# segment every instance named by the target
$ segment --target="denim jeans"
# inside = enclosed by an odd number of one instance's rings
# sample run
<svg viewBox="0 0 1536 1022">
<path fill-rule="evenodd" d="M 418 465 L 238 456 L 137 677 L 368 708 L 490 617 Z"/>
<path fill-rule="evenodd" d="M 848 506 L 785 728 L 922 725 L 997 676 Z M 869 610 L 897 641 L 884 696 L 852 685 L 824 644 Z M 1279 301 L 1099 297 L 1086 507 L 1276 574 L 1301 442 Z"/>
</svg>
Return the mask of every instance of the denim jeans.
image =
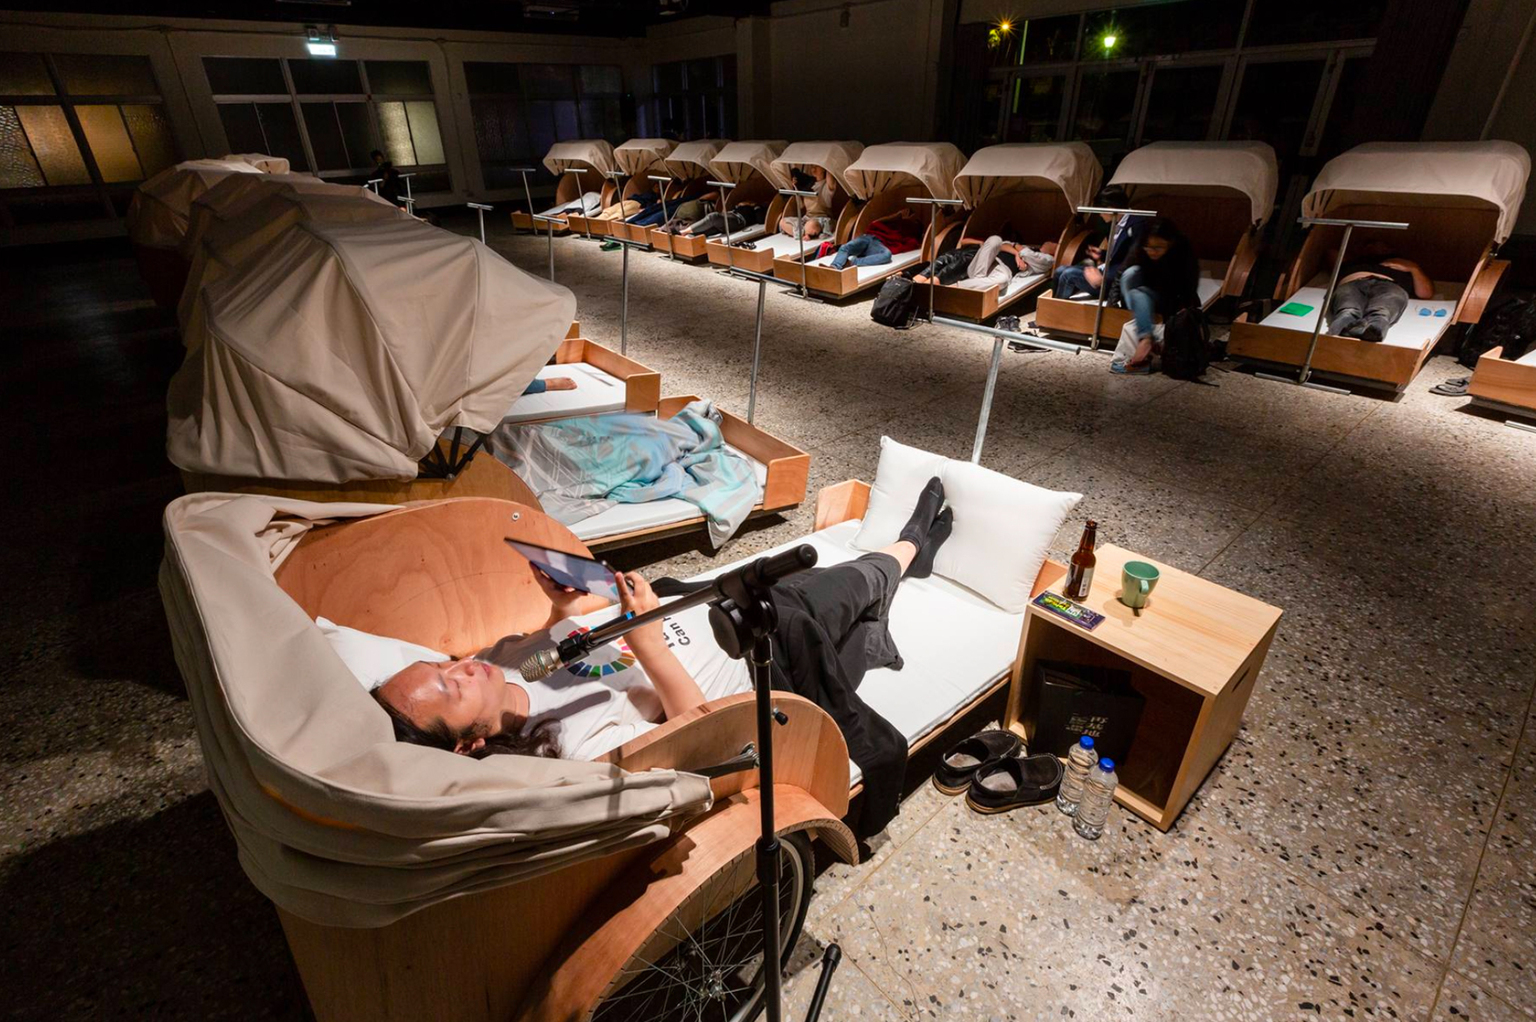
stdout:
<svg viewBox="0 0 1536 1022">
<path fill-rule="evenodd" d="M 850 264 L 857 266 L 880 265 L 892 262 L 892 254 L 881 241 L 870 235 L 860 235 L 841 246 L 834 255 L 830 266 L 839 270 Z"/>
<path fill-rule="evenodd" d="M 1368 277 L 1339 284 L 1335 290 L 1327 332 L 1335 336 L 1354 337 L 1373 342 L 1381 341 L 1390 326 L 1399 320 L 1408 303 L 1408 293 L 1400 286 L 1386 278 Z"/>
<path fill-rule="evenodd" d="M 1156 291 L 1142 283 L 1143 272 L 1139 266 L 1131 266 L 1126 268 L 1120 276 L 1120 290 L 1125 305 L 1132 312 L 1138 337 L 1145 337 L 1153 332 L 1153 319 L 1160 296 Z"/>
</svg>

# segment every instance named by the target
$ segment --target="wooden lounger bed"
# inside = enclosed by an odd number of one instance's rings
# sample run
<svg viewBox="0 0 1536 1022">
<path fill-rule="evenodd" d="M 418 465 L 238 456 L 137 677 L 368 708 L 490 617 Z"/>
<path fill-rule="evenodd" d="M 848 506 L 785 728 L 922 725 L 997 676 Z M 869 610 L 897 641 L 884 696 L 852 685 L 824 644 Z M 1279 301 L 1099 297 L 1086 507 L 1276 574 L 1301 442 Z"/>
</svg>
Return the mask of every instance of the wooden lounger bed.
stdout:
<svg viewBox="0 0 1536 1022">
<path fill-rule="evenodd" d="M 828 298 L 845 298 L 878 286 L 884 280 L 925 260 L 933 240 L 930 228 L 917 249 L 895 255 L 890 263 L 858 267 L 850 265 L 838 271 L 829 265 L 833 255 L 815 258 L 816 248 L 807 244 L 808 260 L 804 265 L 798 260 L 798 245 L 788 254 L 774 257 L 773 274 L 791 284 L 799 284 L 803 278 L 809 291 Z M 906 209 L 920 209 L 906 203 L 907 198 L 926 197 L 928 193 L 922 187 L 914 185 L 887 189 L 861 204 L 845 226 L 840 216 L 836 241 L 840 245 L 864 233 L 874 221 Z M 941 233 L 955 218 L 941 214 L 939 221 Z"/>
<path fill-rule="evenodd" d="M 556 185 L 555 204 L 538 215 L 551 216 L 579 200 L 582 194 L 589 191 L 601 191 L 607 183 L 595 169 L 589 169 L 580 175 L 560 174 Z M 521 210 L 513 210 L 510 215 L 513 228 L 543 233 L 551 226 L 542 220 L 535 220 L 529 212 Z M 568 217 L 562 217 L 553 226 L 554 233 L 559 235 L 569 230 Z"/>
<path fill-rule="evenodd" d="M 537 378 L 564 377 L 576 382 L 576 390 L 550 390 L 541 394 L 523 395 L 515 400 L 502 422 L 524 423 L 620 412 L 655 412 L 660 398 L 660 373 L 580 335 L 578 323 L 573 323 L 570 332 L 546 367 L 539 371 Z"/>
<path fill-rule="evenodd" d="M 723 253 L 725 235 L 699 236 L 675 234 L 649 228 L 647 235 L 653 250 L 670 255 L 678 259 L 695 262 L 707 256 L 714 262 L 711 247 L 719 247 Z M 726 212 L 745 202 L 768 203 L 766 223 L 771 223 L 784 197 L 777 195 L 771 181 L 760 175 L 756 175 L 727 193 L 724 206 Z M 756 225 L 732 234 L 733 238 L 749 239 L 755 236 L 752 232 L 761 230 L 765 225 Z M 695 197 L 708 194 L 712 190 L 700 180 Z"/>
<path fill-rule="evenodd" d="M 599 215 L 587 216 L 573 213 L 567 215 L 566 220 L 572 234 L 584 237 L 600 238 L 609 236 L 615 224 L 623 221 L 603 218 Z M 610 180 L 603 183 L 600 195 L 600 213 L 627 199 L 652 183 L 647 181 L 630 178 L 623 184 L 622 189 Z"/>
<path fill-rule="evenodd" d="M 646 183 L 653 187 L 661 187 L 666 207 L 669 212 L 678 205 L 704 193 L 706 187 L 702 178 L 672 179 L 663 184 L 646 179 Z M 611 236 L 649 247 L 654 247 L 653 228 L 619 221 L 611 224 Z"/>
<path fill-rule="evenodd" d="M 758 835 L 757 773 L 745 770 L 713 779 L 715 805 L 708 814 L 680 825 L 674 837 L 431 906 L 377 930 L 327 926 L 278 910 L 317 1022 L 400 1022 L 439 1015 L 445 990 L 454 992 L 457 1017 L 474 1022 L 552 1022 L 587 1017 L 604 998 L 623 991 L 626 973 L 662 959 L 703 919 L 695 897 L 731 878 L 726 897 L 752 897 L 750 851 Z M 494 641 L 498 621 L 537 620 L 543 609 L 513 605 L 543 598 L 531 583 L 486 586 L 485 566 L 506 558 L 502 540 L 508 535 L 584 553 L 582 542 L 534 510 L 485 499 L 433 503 L 310 531 L 279 569 L 275 581 L 308 614 L 420 643 L 456 637 L 452 649 L 475 649 Z M 859 694 L 907 735 L 914 756 L 1006 684 L 1019 642 L 1022 617 L 978 606 L 978 597 L 939 578 L 905 581 L 891 608 L 891 629 L 907 663 L 903 671 L 870 671 Z M 859 789 L 840 730 L 822 710 L 795 695 L 779 692 L 773 698 L 789 719 L 774 730 L 775 828 L 781 836 L 806 830 L 846 863 L 860 857 L 850 830 L 841 822 Z M 663 723 L 603 758 L 627 771 L 705 769 L 735 757 L 756 736 L 754 695 L 721 698 Z M 827 566 L 858 555 L 846 545 L 868 500 L 868 485 L 851 481 L 821 491 L 815 533 L 806 538 Z M 1063 577 L 1063 566 L 1046 561 L 1034 586 L 1036 594 Z M 414 584 L 408 593 L 380 582 L 408 569 Z M 955 661 L 955 635 L 965 636 L 966 655 Z M 800 923 L 798 915 L 785 932 L 790 945 Z"/>
<path fill-rule="evenodd" d="M 1515 361 L 1504 359 L 1502 347 L 1495 347 L 1481 355 L 1471 377 L 1468 392 L 1474 404 L 1483 405 L 1497 411 L 1530 419 L 1536 417 L 1536 347 Z"/>
</svg>

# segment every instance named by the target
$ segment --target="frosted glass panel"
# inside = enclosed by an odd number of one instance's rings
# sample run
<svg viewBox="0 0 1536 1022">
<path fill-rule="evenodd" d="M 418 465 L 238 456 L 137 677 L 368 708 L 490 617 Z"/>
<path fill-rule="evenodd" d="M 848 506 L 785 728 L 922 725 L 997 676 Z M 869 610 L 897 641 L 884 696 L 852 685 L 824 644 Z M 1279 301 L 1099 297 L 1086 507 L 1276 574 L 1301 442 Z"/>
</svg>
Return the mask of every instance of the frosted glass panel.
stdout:
<svg viewBox="0 0 1536 1022">
<path fill-rule="evenodd" d="M 96 164 L 104 182 L 111 183 L 141 180 L 144 176 L 118 108 L 111 105 L 78 105 L 76 110 Z"/>
<path fill-rule="evenodd" d="M 61 76 L 65 90 L 74 96 L 95 95 L 139 95 L 150 96 L 159 94 L 148 59 L 141 56 L 84 54 L 77 55 L 59 54 L 54 56 L 55 65 Z"/>
<path fill-rule="evenodd" d="M 409 129 L 404 104 L 399 102 L 382 102 L 377 104 L 380 126 L 384 141 L 384 150 L 391 163 L 398 167 L 415 165 L 416 160 Z"/>
<path fill-rule="evenodd" d="M 140 161 L 145 176 L 149 177 L 176 163 L 176 151 L 169 123 L 160 107 L 156 105 L 130 105 L 121 108 Z"/>
<path fill-rule="evenodd" d="M 55 91 L 39 54 L 0 52 L 0 94 L 15 95 L 53 95 Z"/>
<path fill-rule="evenodd" d="M 0 106 L 0 188 L 19 188 L 43 186 L 45 182 L 41 171 L 32 155 L 15 108 L 8 106 Z"/>
<path fill-rule="evenodd" d="M 38 162 L 49 185 L 89 184 L 90 178 L 62 109 L 57 106 L 28 106 L 15 108 Z"/>
<path fill-rule="evenodd" d="M 446 163 L 434 103 L 427 101 L 418 101 L 405 103 L 416 155 L 416 163 L 420 165 L 434 165 Z"/>
</svg>

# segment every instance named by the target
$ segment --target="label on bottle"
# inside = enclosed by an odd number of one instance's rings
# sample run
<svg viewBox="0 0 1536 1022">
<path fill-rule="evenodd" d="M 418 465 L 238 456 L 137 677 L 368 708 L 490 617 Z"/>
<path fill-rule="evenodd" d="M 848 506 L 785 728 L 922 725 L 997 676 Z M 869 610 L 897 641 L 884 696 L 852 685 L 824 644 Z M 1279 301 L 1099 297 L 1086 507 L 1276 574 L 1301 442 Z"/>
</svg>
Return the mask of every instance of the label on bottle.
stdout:
<svg viewBox="0 0 1536 1022">
<path fill-rule="evenodd" d="M 1073 598 L 1081 600 L 1086 598 L 1089 593 L 1094 572 L 1094 567 L 1091 566 L 1083 570 L 1072 594 Z"/>
</svg>

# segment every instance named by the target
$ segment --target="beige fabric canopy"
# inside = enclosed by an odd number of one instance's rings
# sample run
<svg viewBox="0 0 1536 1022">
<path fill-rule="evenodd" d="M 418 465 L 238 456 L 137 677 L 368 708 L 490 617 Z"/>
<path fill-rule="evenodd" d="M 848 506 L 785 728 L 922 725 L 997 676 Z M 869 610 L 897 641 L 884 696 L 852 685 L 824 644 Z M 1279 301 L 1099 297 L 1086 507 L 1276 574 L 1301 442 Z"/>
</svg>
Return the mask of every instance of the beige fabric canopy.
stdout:
<svg viewBox="0 0 1536 1022">
<path fill-rule="evenodd" d="M 712 174 L 720 180 L 738 184 L 747 180 L 754 174 L 760 174 L 771 180 L 770 173 L 771 164 L 783 151 L 788 142 L 782 140 L 734 141 L 722 147 L 710 164 Z"/>
<path fill-rule="evenodd" d="M 713 174 L 711 162 L 724 147 L 729 144 L 729 140 L 700 140 L 679 144 L 666 158 L 666 170 L 674 179 L 683 180 Z"/>
<path fill-rule="evenodd" d="M 627 175 L 631 176 L 652 173 L 659 173 L 665 169 L 665 157 L 675 149 L 675 143 L 667 139 L 630 139 L 614 149 L 614 157 L 620 169 Z"/>
<path fill-rule="evenodd" d="M 193 201 L 226 177 L 236 174 L 252 175 L 264 172 L 254 155 L 188 161 L 174 165 L 146 180 L 132 195 L 125 219 L 129 237 L 134 244 L 162 248 L 178 248 L 187 233 Z M 286 172 L 287 161 L 273 158 Z"/>
<path fill-rule="evenodd" d="M 1302 209 L 1307 216 L 1327 216 L 1330 210 L 1349 204 L 1396 204 L 1437 207 L 1490 206 L 1499 211 L 1495 242 L 1505 242 L 1517 222 L 1531 168 L 1531 157 L 1523 147 L 1511 142 L 1494 140 L 1469 142 L 1366 143 L 1333 158 L 1322 168 L 1305 198 Z"/>
<path fill-rule="evenodd" d="M 617 171 L 613 147 L 605 140 L 574 140 L 558 143 L 551 147 L 543 160 L 543 165 L 553 174 L 563 174 L 572 169 L 582 170 L 590 168 L 605 176 L 610 176 Z"/>
<path fill-rule="evenodd" d="M 409 215 L 370 190 L 356 186 L 330 184 L 306 175 L 243 175 L 220 182 L 196 202 L 184 251 L 189 267 L 188 280 L 177 308 L 184 343 L 192 345 L 204 334 L 201 318 L 204 289 L 249 259 L 256 258 L 297 222 L 354 223 L 407 220 Z"/>
<path fill-rule="evenodd" d="M 524 273 L 479 242 L 407 218 L 356 223 L 298 219 L 220 279 L 202 286 L 201 315 L 192 321 L 185 362 L 171 383 L 168 451 L 171 461 L 185 470 L 228 476 L 334 483 L 365 479 L 411 479 L 419 461 L 446 429 L 460 426 L 488 434 L 557 348 L 575 318 L 576 302 L 570 290 Z"/>
<path fill-rule="evenodd" d="M 954 179 L 965 163 L 965 156 L 951 143 L 919 143 L 897 142 L 868 147 L 845 171 L 846 182 L 853 195 L 864 200 L 890 189 L 915 183 L 920 185 L 934 198 L 955 199 Z"/>
<path fill-rule="evenodd" d="M 832 176 L 843 191 L 853 193 L 846 177 L 847 168 L 858 159 L 865 148 L 858 141 L 809 141 L 792 143 L 770 165 L 777 187 L 788 188 L 794 186 L 790 172 L 793 168 L 803 170 L 811 166 L 820 167 Z"/>
<path fill-rule="evenodd" d="M 954 187 L 958 197 L 965 201 L 967 208 L 975 209 L 990 198 L 1015 192 L 1049 190 L 1061 192 L 1071 210 L 1090 203 L 1097 192 L 1102 178 L 1102 168 L 1091 148 L 1082 142 L 1004 144 L 983 148 L 974 154 L 955 178 Z"/>
<path fill-rule="evenodd" d="M 159 579 L 178 665 L 186 684 L 211 786 L 237 842 L 241 865 L 256 887 L 279 906 L 317 924 L 376 928 L 448 898 L 504 885 L 664 837 L 673 818 L 702 811 L 712 803 L 709 782 L 700 776 L 658 770 L 628 775 L 612 765 L 503 755 L 477 760 L 395 741 L 390 721 L 331 648 L 313 621 L 274 581 L 275 569 L 307 531 L 318 525 L 398 510 L 382 505 L 315 503 L 273 497 L 196 494 L 173 500 L 164 515 L 166 546 Z"/>
<path fill-rule="evenodd" d="M 1274 151 L 1268 144 L 1256 141 L 1230 141 L 1226 142 L 1154 142 L 1132 151 L 1124 157 L 1110 181 L 1126 188 L 1133 201 L 1138 193 L 1176 190 L 1199 194 L 1215 191 L 1235 192 L 1249 199 L 1253 224 L 1262 224 L 1272 213 L 1278 184 L 1278 166 Z"/>
<path fill-rule="evenodd" d="M 264 173 L 275 174 L 288 174 L 291 169 L 289 159 L 254 153 L 245 154 L 231 154 L 224 157 L 225 160 L 238 161 L 244 162 Z"/>
</svg>

